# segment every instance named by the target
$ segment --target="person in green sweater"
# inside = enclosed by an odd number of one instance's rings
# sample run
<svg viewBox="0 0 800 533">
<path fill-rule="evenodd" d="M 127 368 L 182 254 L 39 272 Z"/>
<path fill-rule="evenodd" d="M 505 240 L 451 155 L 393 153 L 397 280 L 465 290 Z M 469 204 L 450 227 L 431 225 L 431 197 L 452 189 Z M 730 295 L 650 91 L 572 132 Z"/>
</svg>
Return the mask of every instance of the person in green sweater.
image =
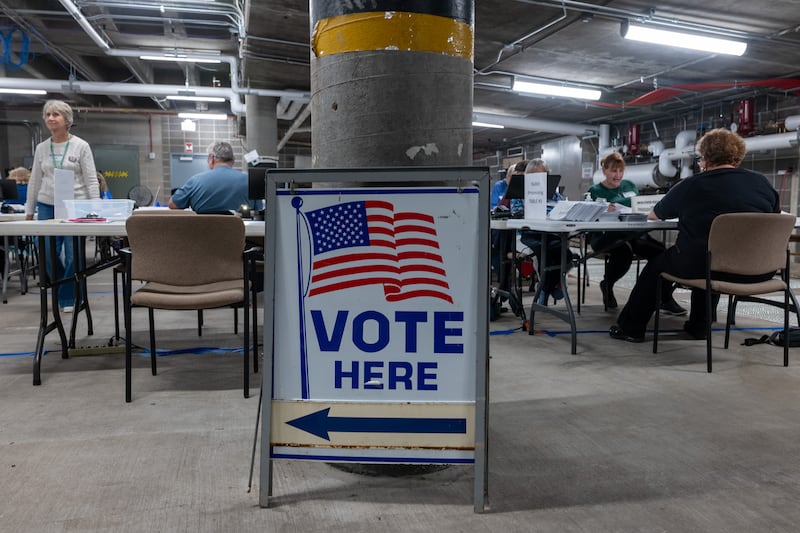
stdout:
<svg viewBox="0 0 800 533">
<path fill-rule="evenodd" d="M 590 243 L 595 253 L 608 253 L 608 263 L 605 270 L 605 276 L 600 285 L 604 305 L 609 309 L 616 309 L 618 304 L 613 291 L 614 284 L 626 274 L 631 266 L 634 256 L 638 256 L 648 260 L 657 256 L 665 251 L 665 246 L 647 233 L 595 232 L 590 235 Z M 618 205 L 631 207 L 631 198 L 638 195 L 638 188 L 634 182 L 623 179 L 625 168 L 625 162 L 621 154 L 613 151 L 601 160 L 600 165 L 605 179 L 588 189 L 592 199 L 605 199 L 609 204 L 608 211 L 616 211 Z M 662 312 L 678 316 L 688 313 L 674 299 L 672 295 L 674 287 L 664 283 L 665 292 L 662 296 Z"/>
</svg>

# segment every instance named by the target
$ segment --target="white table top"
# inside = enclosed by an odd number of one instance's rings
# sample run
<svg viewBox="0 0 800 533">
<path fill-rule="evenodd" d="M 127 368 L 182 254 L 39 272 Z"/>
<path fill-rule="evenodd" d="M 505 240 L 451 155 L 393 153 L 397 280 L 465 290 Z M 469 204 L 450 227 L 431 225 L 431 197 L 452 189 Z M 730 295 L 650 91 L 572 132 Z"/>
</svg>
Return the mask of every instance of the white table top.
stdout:
<svg viewBox="0 0 800 533">
<path fill-rule="evenodd" d="M 17 219 L 6 221 L 5 216 L 13 217 L 18 215 L 2 215 L 0 226 L 0 236 L 9 235 L 54 236 L 126 236 L 125 221 L 117 221 L 90 223 L 67 222 L 58 220 L 46 220 L 42 221 L 36 220 L 29 221 Z M 244 220 L 246 237 L 265 237 L 265 221 Z"/>
<path fill-rule="evenodd" d="M 24 213 L 0 213 L 0 222 L 5 222 L 16 221 L 25 219 Z"/>
<path fill-rule="evenodd" d="M 668 230 L 677 228 L 677 220 L 636 222 L 612 220 L 604 220 L 585 222 L 546 219 L 542 220 L 526 219 L 507 219 L 506 224 L 507 228 L 529 229 L 535 231 L 542 231 L 556 233 L 569 233 L 587 231 L 633 231 Z"/>
</svg>

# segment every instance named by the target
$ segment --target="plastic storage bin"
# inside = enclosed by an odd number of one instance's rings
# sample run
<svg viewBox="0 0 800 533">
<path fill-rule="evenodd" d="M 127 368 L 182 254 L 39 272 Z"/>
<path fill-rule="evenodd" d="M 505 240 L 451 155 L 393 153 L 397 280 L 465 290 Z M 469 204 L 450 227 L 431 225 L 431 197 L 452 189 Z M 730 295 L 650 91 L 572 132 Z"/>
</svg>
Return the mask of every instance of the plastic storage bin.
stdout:
<svg viewBox="0 0 800 533">
<path fill-rule="evenodd" d="M 129 199 L 91 199 L 87 200 L 64 200 L 68 219 L 84 218 L 91 214 L 96 214 L 98 218 L 113 219 L 125 219 L 131 215 L 135 202 Z"/>
</svg>

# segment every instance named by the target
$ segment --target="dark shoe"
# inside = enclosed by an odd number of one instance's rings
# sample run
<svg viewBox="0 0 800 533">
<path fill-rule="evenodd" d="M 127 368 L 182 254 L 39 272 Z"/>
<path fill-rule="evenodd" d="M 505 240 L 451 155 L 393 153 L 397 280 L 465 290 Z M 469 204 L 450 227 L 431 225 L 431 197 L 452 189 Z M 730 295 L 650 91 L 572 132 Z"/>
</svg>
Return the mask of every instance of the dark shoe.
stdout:
<svg viewBox="0 0 800 533">
<path fill-rule="evenodd" d="M 621 327 L 615 324 L 611 326 L 609 330 L 609 334 L 612 338 L 620 340 L 624 340 L 628 342 L 637 343 L 641 343 L 645 341 L 644 336 L 635 336 L 629 335 L 623 331 Z"/>
<path fill-rule="evenodd" d="M 551 292 L 551 295 L 555 301 L 565 298 L 564 297 L 564 293 L 560 286 L 556 286 Z"/>
<path fill-rule="evenodd" d="M 618 306 L 618 304 L 613 293 L 613 288 L 608 286 L 606 280 L 600 281 L 600 288 L 604 304 L 605 307 L 609 309 L 616 309 Z"/>
<path fill-rule="evenodd" d="M 707 338 L 707 334 L 706 330 L 704 326 L 699 326 L 688 321 L 686 321 L 683 326 L 683 330 L 691 337 L 696 340 L 704 340 Z"/>
<path fill-rule="evenodd" d="M 661 303 L 660 311 L 665 314 L 675 316 L 682 316 L 687 314 L 687 310 L 681 307 L 674 299 L 670 299 Z"/>
</svg>

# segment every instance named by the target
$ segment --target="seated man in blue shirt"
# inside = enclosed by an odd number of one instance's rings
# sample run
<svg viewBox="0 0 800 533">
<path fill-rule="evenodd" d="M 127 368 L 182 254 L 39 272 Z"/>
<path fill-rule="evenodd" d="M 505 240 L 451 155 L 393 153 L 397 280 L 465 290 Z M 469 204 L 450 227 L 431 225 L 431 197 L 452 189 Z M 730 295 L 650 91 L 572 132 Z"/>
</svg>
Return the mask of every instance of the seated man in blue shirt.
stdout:
<svg viewBox="0 0 800 533">
<path fill-rule="evenodd" d="M 236 212 L 245 207 L 249 209 L 261 209 L 248 198 L 248 177 L 246 173 L 233 169 L 234 157 L 232 146 L 226 142 L 216 142 L 208 147 L 208 163 L 210 170 L 195 175 L 188 179 L 185 184 L 175 190 L 169 201 L 169 209 L 182 209 L 189 208 L 198 213 L 213 213 Z"/>
</svg>

